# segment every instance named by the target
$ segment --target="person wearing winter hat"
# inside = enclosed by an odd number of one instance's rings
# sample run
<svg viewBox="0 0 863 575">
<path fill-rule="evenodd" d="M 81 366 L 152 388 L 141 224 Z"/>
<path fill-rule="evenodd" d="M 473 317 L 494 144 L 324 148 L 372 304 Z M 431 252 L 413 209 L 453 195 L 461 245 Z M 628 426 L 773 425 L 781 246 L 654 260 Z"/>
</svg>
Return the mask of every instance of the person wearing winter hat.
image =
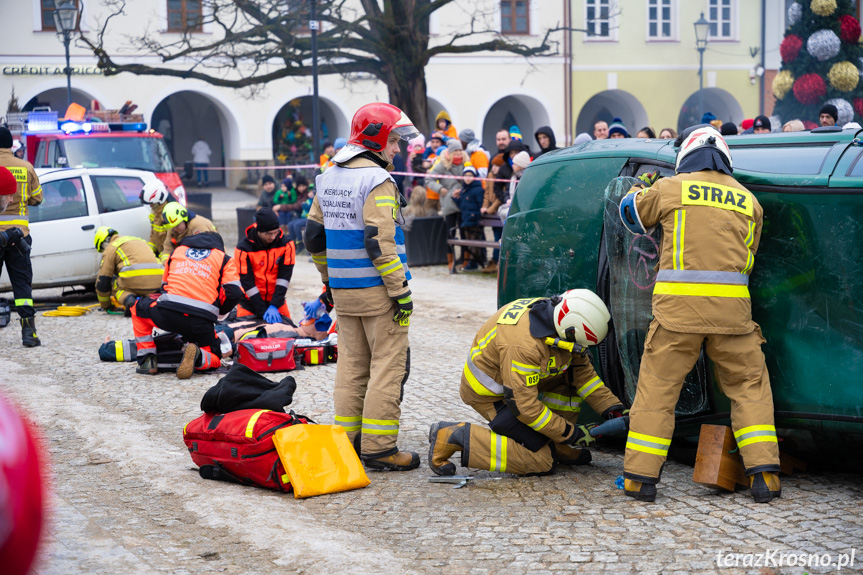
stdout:
<svg viewBox="0 0 863 575">
<path fill-rule="evenodd" d="M 336 152 L 337 152 L 347 144 L 347 139 L 343 137 L 340 137 L 335 140 L 334 144 L 334 148 Z"/>
<path fill-rule="evenodd" d="M 594 140 L 588 133 L 579 133 L 572 144 L 575 145 L 580 145 L 587 142 Z"/>
<path fill-rule="evenodd" d="M 758 134 L 766 134 L 771 132 L 771 123 L 769 118 L 763 115 L 758 115 L 755 119 L 753 123 L 753 133 Z"/>
<path fill-rule="evenodd" d="M 455 127 L 452 123 L 449 115 L 445 110 L 441 110 L 437 115 L 435 119 L 435 129 L 443 133 L 448 138 L 457 138 L 457 131 Z"/>
<path fill-rule="evenodd" d="M 819 122 L 820 126 L 833 126 L 837 124 L 838 120 L 838 110 L 836 106 L 831 104 L 826 104 L 821 109 L 819 113 Z"/>
<path fill-rule="evenodd" d="M 461 212 L 461 222 L 460 233 L 462 239 L 471 240 L 482 240 L 484 235 L 480 221 L 484 199 L 484 191 L 480 182 L 477 178 L 477 170 L 470 164 L 466 164 L 463 170 L 463 187 L 452 194 Z M 463 258 L 464 262 L 461 269 L 465 271 L 477 270 L 485 266 L 486 254 L 486 248 L 470 247 L 463 250 Z"/>
<path fill-rule="evenodd" d="M 0 127 L 0 167 L 5 168 L 3 198 L 0 202 L 0 213 L 5 221 L 0 222 L 0 247 L 7 248 L 0 251 L 0 270 L 5 263 L 12 286 L 16 307 L 22 327 L 22 344 L 26 347 L 39 346 L 41 342 L 35 332 L 35 312 L 32 299 L 32 268 L 30 256 L 30 248 L 32 241 L 29 232 L 29 206 L 40 205 L 43 200 L 42 189 L 37 175 L 32 165 L 28 162 L 15 156 L 12 151 L 13 139 L 10 131 L 5 127 Z M 14 188 L 11 184 L 13 179 L 15 183 Z"/>
<path fill-rule="evenodd" d="M 237 244 L 234 255 L 244 293 L 237 307 L 237 317 L 257 317 L 270 324 L 280 323 L 285 319 L 290 319 L 290 315 L 285 299 L 295 263 L 295 243 L 289 240 L 280 228 L 279 217 L 272 209 L 265 207 L 258 210 L 255 215 L 255 223 L 246 228 L 244 235 Z"/>
<path fill-rule="evenodd" d="M 257 203 L 257 208 L 266 207 L 271 208 L 274 206 L 276 185 L 275 179 L 271 175 L 267 174 L 262 177 L 261 182 L 262 190 Z"/>
<path fill-rule="evenodd" d="M 717 119 L 715 115 L 713 113 L 709 112 L 705 112 L 702 116 L 700 124 L 710 124 Z"/>
<path fill-rule="evenodd" d="M 518 126 L 514 125 L 510 127 L 509 134 L 511 139 L 516 139 L 520 141 L 524 140 L 523 139 L 522 135 Z"/>
<path fill-rule="evenodd" d="M 459 140 L 468 156 L 471 164 L 476 170 L 478 177 L 485 178 L 488 174 L 490 155 L 488 151 L 483 148 L 481 142 L 476 136 L 474 131 L 470 129 L 464 129 L 459 134 Z"/>
<path fill-rule="evenodd" d="M 608 135 L 609 139 L 620 138 L 628 138 L 629 136 L 628 132 L 621 119 L 616 116 L 609 127 L 608 131 Z"/>
<path fill-rule="evenodd" d="M 529 153 L 523 150 L 515 154 L 512 159 L 512 176 L 509 185 L 509 200 L 500 208 L 498 212 L 502 220 L 506 220 L 513 199 L 514 199 L 518 183 L 523 174 L 524 169 L 529 165 L 531 161 Z"/>
<path fill-rule="evenodd" d="M 514 172 L 519 172 L 525 169 L 530 164 L 531 160 L 529 153 L 526 151 L 520 151 L 514 156 L 512 161 Z M 516 168 L 520 168 L 517 171 Z"/>
<path fill-rule="evenodd" d="M 741 135 L 752 134 L 753 130 L 754 119 L 744 119 L 740 125 L 740 131 Z"/>
<path fill-rule="evenodd" d="M 538 157 L 544 154 L 558 149 L 555 136 L 552 130 L 549 126 L 542 126 L 535 133 L 535 138 L 540 147 L 540 152 L 535 156 Z"/>
<path fill-rule="evenodd" d="M 738 135 L 738 128 L 734 123 L 730 122 L 726 122 L 721 125 L 720 130 L 721 135 L 725 136 L 730 135 Z"/>
<path fill-rule="evenodd" d="M 428 170 L 432 165 L 434 161 L 443 150 L 439 149 L 443 146 L 447 138 L 441 131 L 434 131 L 430 136 L 425 150 L 423 153 L 423 169 Z"/>
</svg>

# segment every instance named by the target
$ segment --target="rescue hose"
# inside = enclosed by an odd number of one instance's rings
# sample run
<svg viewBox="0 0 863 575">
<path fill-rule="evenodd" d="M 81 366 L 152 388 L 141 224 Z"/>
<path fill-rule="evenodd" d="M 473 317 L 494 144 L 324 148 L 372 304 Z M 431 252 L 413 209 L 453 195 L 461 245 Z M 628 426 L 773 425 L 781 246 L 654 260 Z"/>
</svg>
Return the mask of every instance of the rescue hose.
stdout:
<svg viewBox="0 0 863 575">
<path fill-rule="evenodd" d="M 43 312 L 42 315 L 49 317 L 74 317 L 81 316 L 96 308 L 100 307 L 100 303 L 98 303 L 87 306 L 71 306 L 64 304 L 56 309 Z"/>
</svg>

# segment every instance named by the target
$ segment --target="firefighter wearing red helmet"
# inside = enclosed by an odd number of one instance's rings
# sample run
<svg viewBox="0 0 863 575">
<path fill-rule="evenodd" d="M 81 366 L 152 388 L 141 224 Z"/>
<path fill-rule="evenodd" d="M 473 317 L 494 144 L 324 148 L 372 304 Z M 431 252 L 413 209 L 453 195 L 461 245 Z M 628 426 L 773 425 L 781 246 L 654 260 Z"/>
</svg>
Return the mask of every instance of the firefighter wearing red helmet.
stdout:
<svg viewBox="0 0 863 575">
<path fill-rule="evenodd" d="M 334 393 L 335 421 L 346 430 L 366 466 L 372 469 L 402 471 L 419 467 L 419 454 L 398 450 L 397 443 L 403 387 L 409 375 L 408 321 L 413 310 L 403 233 L 397 221 L 400 214 L 401 197 L 395 182 L 388 172 L 393 170 L 392 159 L 399 150 L 399 141 L 415 137 L 418 133 L 409 118 L 397 107 L 383 102 L 362 106 L 353 117 L 349 142 L 332 158 L 335 165 L 316 177 L 317 193 L 310 211 L 305 236 L 305 243 L 327 288 L 324 298 L 336 306 L 339 326 L 339 358 Z"/>
<path fill-rule="evenodd" d="M 675 426 L 674 410 L 684 382 L 704 346 L 715 366 L 719 388 L 731 399 L 731 424 L 750 482 L 752 496 L 756 502 L 767 502 L 780 495 L 778 446 L 769 378 L 761 345 L 765 340 L 758 325 L 752 319 L 748 284 L 761 234 L 763 213 L 757 198 L 733 178 L 731 150 L 719 132 L 710 125 L 697 125 L 683 132 L 675 144 L 678 149 L 675 177 L 658 179 L 657 173 L 642 175 L 640 183 L 621 200 L 620 213 L 624 226 L 633 233 L 646 233 L 660 223 L 663 231 L 659 270 L 653 292 L 652 309 L 654 317 L 645 340 L 624 463 L 624 494 L 643 501 L 653 501 Z"/>
<path fill-rule="evenodd" d="M 463 369 L 460 390 L 461 399 L 489 422 L 489 427 L 466 423 L 438 422 L 430 427 L 429 467 L 438 475 L 454 475 L 456 468 L 449 458 L 461 451 L 461 466 L 523 475 L 550 473 L 556 464 L 581 465 L 591 462 L 591 453 L 585 448 L 595 440 L 577 422 L 583 403 L 609 420 L 625 413 L 624 405 L 604 384 L 593 368 L 588 347 L 600 343 L 607 334 L 610 315 L 604 302 L 591 290 L 575 289 L 553 298 L 526 298 L 509 303 L 492 316 L 477 333 Z"/>
</svg>

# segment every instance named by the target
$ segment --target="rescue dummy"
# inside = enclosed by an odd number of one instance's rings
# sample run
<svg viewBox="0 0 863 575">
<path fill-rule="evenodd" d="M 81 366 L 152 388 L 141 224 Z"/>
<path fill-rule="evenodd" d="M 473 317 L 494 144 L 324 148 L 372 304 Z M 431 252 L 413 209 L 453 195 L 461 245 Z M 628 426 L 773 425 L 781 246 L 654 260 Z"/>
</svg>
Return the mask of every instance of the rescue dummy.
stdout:
<svg viewBox="0 0 863 575">
<path fill-rule="evenodd" d="M 409 375 L 409 319 L 413 310 L 403 233 L 397 222 L 401 198 L 395 182 L 388 172 L 393 170 L 392 159 L 399 149 L 399 140 L 415 137 L 418 132 L 406 115 L 396 107 L 385 103 L 375 103 L 362 106 L 353 117 L 349 142 L 332 159 L 334 165 L 316 177 L 317 192 L 310 211 L 305 236 L 305 243 L 324 282 L 329 303 L 334 303 L 339 323 L 339 355 L 334 392 L 335 422 L 344 427 L 367 467 L 379 470 L 409 470 L 418 467 L 420 461 L 418 453 L 399 451 L 397 444 L 403 387 Z"/>
<path fill-rule="evenodd" d="M 30 163 L 13 155 L 12 150 L 13 141 L 10 130 L 0 125 L 0 167 L 4 168 L 0 182 L 0 235 L 0 271 L 5 264 L 14 296 L 14 304 L 18 313 L 22 329 L 22 345 L 26 347 L 41 346 L 41 341 L 35 332 L 35 313 L 32 296 L 32 275 L 31 252 L 32 238 L 29 232 L 29 207 L 40 205 L 43 201 L 42 189 L 36 171 Z"/>
<path fill-rule="evenodd" d="M 94 244 L 97 251 L 103 254 L 95 286 L 99 303 L 104 311 L 112 308 L 112 298 L 124 308 L 128 318 L 131 314 L 131 309 L 138 297 L 144 297 L 160 289 L 164 270 L 162 265 L 144 240 L 130 236 L 120 236 L 116 230 L 103 226 L 97 229 L 94 239 Z"/>
<path fill-rule="evenodd" d="M 761 344 L 765 342 L 758 325 L 752 319 L 748 285 L 762 229 L 762 209 L 755 196 L 733 178 L 731 153 L 721 134 L 710 125 L 697 125 L 683 132 L 677 140 L 676 176 L 659 179 L 657 174 L 646 174 L 621 202 L 620 211 L 625 228 L 634 233 L 644 233 L 661 223 L 663 232 L 658 274 L 653 293 L 653 318 L 646 337 L 626 447 L 624 466 L 625 494 L 646 502 L 654 499 L 675 426 L 674 411 L 685 377 L 697 360 L 703 344 L 714 365 L 720 390 L 731 399 L 731 425 L 749 478 L 752 495 L 756 502 L 767 502 L 780 495 L 778 447 L 771 390 Z"/>
<path fill-rule="evenodd" d="M 553 298 L 530 298 L 517 300 L 501 308 L 483 326 L 475 337 L 462 373 L 460 392 L 462 400 L 489 421 L 489 428 L 467 423 L 439 422 L 430 427 L 429 467 L 438 475 L 454 475 L 457 467 L 448 459 L 460 451 L 462 467 L 526 475 L 551 473 L 556 464 L 579 465 L 589 463 L 592 457 L 586 447 L 594 441 L 585 427 L 576 424 L 584 402 L 608 420 L 626 414 L 623 403 L 606 387 L 593 368 L 588 346 L 599 344 L 607 334 L 610 315 L 603 301 L 590 290 L 576 289 Z"/>
<path fill-rule="evenodd" d="M 191 377 L 193 371 L 217 368 L 221 365 L 221 343 L 214 329 L 214 323 L 220 315 L 228 313 L 243 295 L 234 260 L 225 254 L 222 238 L 216 232 L 205 232 L 183 239 L 166 262 L 160 295 L 140 299 L 132 309 L 133 329 L 137 346 L 138 373 L 154 375 L 158 372 L 153 329 L 157 328 L 179 334 L 187 341 L 182 361 L 177 370 L 177 378 L 184 379 Z"/>
<path fill-rule="evenodd" d="M 187 209 L 177 202 L 168 202 L 162 211 L 162 222 L 166 230 L 165 240 L 159 257 L 161 261 L 165 261 L 171 254 L 176 246 L 186 237 L 206 232 L 217 232 L 216 228 L 210 220 Z"/>
<path fill-rule="evenodd" d="M 151 212 L 148 216 L 151 228 L 148 244 L 155 255 L 160 255 L 164 247 L 167 232 L 167 228 L 162 219 L 162 212 L 170 199 L 170 195 L 164 183 L 159 180 L 153 180 L 145 184 L 139 196 L 141 203 L 150 207 Z"/>
<path fill-rule="evenodd" d="M 278 217 L 270 207 L 259 208 L 255 215 L 255 222 L 245 230 L 245 236 L 239 242 L 235 250 L 235 255 L 241 282 L 245 295 L 240 301 L 237 311 L 237 318 L 261 318 L 269 324 L 281 323 L 285 320 L 290 323 L 290 314 L 285 299 L 295 263 L 295 252 L 294 243 L 286 238 L 280 229 Z"/>
</svg>

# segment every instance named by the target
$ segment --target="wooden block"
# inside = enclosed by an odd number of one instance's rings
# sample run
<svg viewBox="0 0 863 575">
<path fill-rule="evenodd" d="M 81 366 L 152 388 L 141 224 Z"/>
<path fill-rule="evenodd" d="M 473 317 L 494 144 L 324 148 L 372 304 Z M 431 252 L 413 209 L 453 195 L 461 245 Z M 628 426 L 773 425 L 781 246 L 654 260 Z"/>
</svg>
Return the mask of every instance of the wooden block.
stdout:
<svg viewBox="0 0 863 575">
<path fill-rule="evenodd" d="M 748 481 L 745 476 L 743 464 L 731 428 L 726 426 L 704 424 L 701 428 L 693 476 L 694 482 L 707 487 L 734 492 L 736 483 L 742 486 L 748 486 Z"/>
<path fill-rule="evenodd" d="M 806 463 L 803 461 L 789 454 L 780 451 L 780 466 L 782 474 L 791 475 L 795 470 L 800 471 L 806 471 Z"/>
</svg>

